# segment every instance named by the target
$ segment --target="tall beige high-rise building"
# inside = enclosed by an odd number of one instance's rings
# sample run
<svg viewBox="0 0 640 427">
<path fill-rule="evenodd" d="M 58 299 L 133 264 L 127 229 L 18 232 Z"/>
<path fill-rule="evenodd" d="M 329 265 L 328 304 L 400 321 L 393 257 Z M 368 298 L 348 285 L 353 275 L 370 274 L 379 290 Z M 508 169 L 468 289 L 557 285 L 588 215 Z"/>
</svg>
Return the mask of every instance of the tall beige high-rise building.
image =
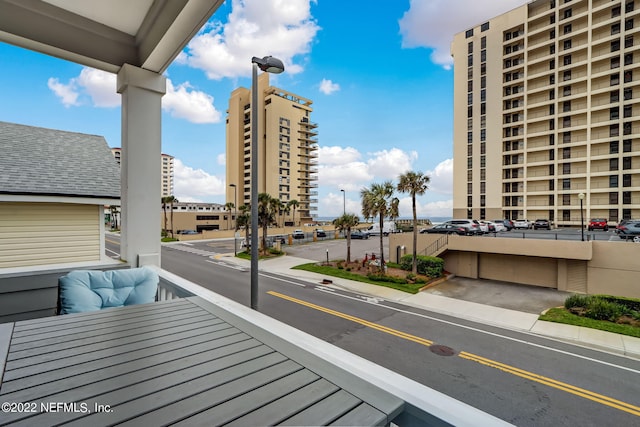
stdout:
<svg viewBox="0 0 640 427">
<path fill-rule="evenodd" d="M 299 204 L 295 209 L 295 225 L 314 221 L 317 215 L 317 155 L 317 124 L 311 122 L 312 101 L 279 88 L 269 86 L 269 73 L 262 73 L 257 77 L 259 120 L 258 160 L 259 164 L 258 189 L 259 193 L 266 193 L 286 204 L 295 199 Z M 240 205 L 250 205 L 251 175 L 251 89 L 239 88 L 232 92 L 227 112 L 226 129 L 226 180 L 227 184 L 226 201 Z M 291 214 L 285 217 L 288 221 L 292 221 L 293 207 Z"/>
<path fill-rule="evenodd" d="M 640 218 L 640 1 L 637 9 L 633 0 L 537 0 L 510 11 L 455 36 L 452 46 L 454 61 L 454 217 L 482 219 L 510 218 L 549 219 L 559 226 L 575 226 L 581 223 L 581 201 L 583 218 L 602 217 L 614 222 L 627 218 Z"/>
<path fill-rule="evenodd" d="M 174 157 L 170 155 L 166 154 L 161 154 L 161 168 L 162 178 L 161 197 L 167 197 L 173 195 L 174 185 Z M 112 153 L 118 164 L 120 165 L 122 156 L 122 149 L 118 147 L 114 148 L 111 148 Z"/>
</svg>

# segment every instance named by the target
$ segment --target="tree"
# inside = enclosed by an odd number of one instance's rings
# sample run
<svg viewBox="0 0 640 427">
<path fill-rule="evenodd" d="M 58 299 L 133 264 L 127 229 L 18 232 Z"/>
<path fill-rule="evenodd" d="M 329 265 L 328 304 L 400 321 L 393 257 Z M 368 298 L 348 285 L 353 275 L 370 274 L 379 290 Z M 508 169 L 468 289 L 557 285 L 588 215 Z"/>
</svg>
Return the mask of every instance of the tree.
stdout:
<svg viewBox="0 0 640 427">
<path fill-rule="evenodd" d="M 260 193 L 258 196 L 258 223 L 262 228 L 262 245 L 263 253 L 266 253 L 267 245 L 266 246 L 267 231 L 267 227 L 276 223 L 275 219 L 277 211 L 275 209 L 275 204 L 272 197 L 267 193 Z"/>
<path fill-rule="evenodd" d="M 274 213 L 275 219 L 275 225 L 278 226 L 278 224 L 277 217 L 281 215 L 285 205 L 282 202 L 282 201 L 276 198 L 271 198 L 270 203 L 272 212 Z"/>
<path fill-rule="evenodd" d="M 238 209 L 241 213 L 236 216 L 236 231 L 241 228 L 245 228 L 245 247 L 249 249 L 249 232 L 251 223 L 250 210 L 249 206 L 241 205 Z"/>
<path fill-rule="evenodd" d="M 417 223 L 416 200 L 416 195 L 423 195 L 428 188 L 430 177 L 420 172 L 409 171 L 399 176 L 399 182 L 397 186 L 397 190 L 403 193 L 410 193 L 412 200 L 413 230 L 413 247 L 412 270 L 412 274 L 417 274 Z"/>
<path fill-rule="evenodd" d="M 333 224 L 338 232 L 343 230 L 346 232 L 347 246 L 347 256 L 346 260 L 347 264 L 351 262 L 350 254 L 351 240 L 351 228 L 357 226 L 359 222 L 358 216 L 354 214 L 345 214 L 333 220 Z"/>
<path fill-rule="evenodd" d="M 297 208 L 300 204 L 297 200 L 293 199 L 294 200 L 290 200 L 287 204 L 288 207 L 292 207 L 293 208 L 293 212 L 292 219 L 295 227 L 295 216 L 296 206 Z"/>
<path fill-rule="evenodd" d="M 227 202 L 225 205 L 225 209 L 229 212 L 228 221 L 228 229 L 230 229 L 231 212 L 234 207 L 235 209 L 235 207 L 234 203 L 230 202 Z"/>
<path fill-rule="evenodd" d="M 174 197 L 176 196 L 171 195 L 166 197 L 162 200 L 166 199 L 166 203 L 169 203 L 170 207 L 171 223 L 171 236 L 173 239 L 175 230 L 174 221 L 173 211 L 174 212 L 173 206 L 174 208 L 174 203 L 178 203 L 179 202 L 177 198 Z M 165 211 L 165 233 L 166 231 L 166 209 Z"/>
<path fill-rule="evenodd" d="M 167 230 L 167 213 L 166 208 L 170 201 L 170 199 L 167 195 L 167 197 L 163 197 L 161 198 L 162 206 L 164 214 L 164 233 L 166 236 Z"/>
<path fill-rule="evenodd" d="M 388 218 L 392 220 L 398 216 L 398 206 L 399 202 L 398 198 L 393 197 L 394 191 L 394 184 L 390 181 L 386 181 L 381 184 L 373 183 L 370 188 L 364 188 L 361 190 L 362 206 L 362 213 L 365 218 L 372 218 L 379 217 L 380 235 L 379 239 L 380 247 L 380 270 L 384 270 L 384 248 L 383 241 L 384 219 Z"/>
</svg>

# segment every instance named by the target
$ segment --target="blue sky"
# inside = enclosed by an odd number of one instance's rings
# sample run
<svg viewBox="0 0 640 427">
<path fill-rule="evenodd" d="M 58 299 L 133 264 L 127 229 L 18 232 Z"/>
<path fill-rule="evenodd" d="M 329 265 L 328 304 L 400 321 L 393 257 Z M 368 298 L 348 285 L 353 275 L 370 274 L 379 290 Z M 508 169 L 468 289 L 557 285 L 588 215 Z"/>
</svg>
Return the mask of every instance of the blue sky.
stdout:
<svg viewBox="0 0 640 427">
<path fill-rule="evenodd" d="M 319 217 L 334 217 L 342 213 L 343 196 L 339 189 L 346 189 L 347 212 L 360 213 L 359 191 L 374 182 L 397 181 L 398 175 L 409 170 L 421 171 L 432 177 L 429 191 L 417 201 L 419 217 L 452 216 L 452 185 L 453 75 L 449 46 L 454 34 L 525 3 L 525 0 L 286 0 L 228 0 L 167 70 L 167 93 L 163 99 L 162 151 L 176 157 L 175 196 L 181 201 L 225 202 L 225 113 L 229 96 L 237 86 L 250 87 L 251 56 L 273 55 L 285 61 L 286 73 L 271 76 L 271 84 L 314 101 L 312 120 L 319 124 Z M 111 147 L 120 146 L 120 96 L 116 92 L 114 75 L 0 43 L 0 120 L 104 136 Z M 411 216 L 411 199 L 399 193 L 401 216 Z"/>
</svg>

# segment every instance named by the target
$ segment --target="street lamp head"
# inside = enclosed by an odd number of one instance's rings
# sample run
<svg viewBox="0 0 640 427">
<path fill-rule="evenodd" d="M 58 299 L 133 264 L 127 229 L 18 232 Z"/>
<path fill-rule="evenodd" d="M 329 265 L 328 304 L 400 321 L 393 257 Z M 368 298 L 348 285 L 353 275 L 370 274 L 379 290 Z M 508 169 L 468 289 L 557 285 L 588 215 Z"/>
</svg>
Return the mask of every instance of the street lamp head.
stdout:
<svg viewBox="0 0 640 427">
<path fill-rule="evenodd" d="M 344 193 L 346 191 L 344 189 L 340 189 L 340 191 Z"/>
<path fill-rule="evenodd" d="M 578 198 L 581 200 L 583 200 L 585 198 L 585 194 L 581 192 L 581 193 L 578 194 Z"/>
<path fill-rule="evenodd" d="M 229 187 L 236 187 L 236 184 L 229 184 Z"/>
<path fill-rule="evenodd" d="M 262 58 L 252 57 L 252 63 L 255 63 L 262 71 L 271 73 L 278 74 L 283 72 L 285 68 L 281 60 L 278 59 L 271 56 L 266 56 Z"/>
</svg>

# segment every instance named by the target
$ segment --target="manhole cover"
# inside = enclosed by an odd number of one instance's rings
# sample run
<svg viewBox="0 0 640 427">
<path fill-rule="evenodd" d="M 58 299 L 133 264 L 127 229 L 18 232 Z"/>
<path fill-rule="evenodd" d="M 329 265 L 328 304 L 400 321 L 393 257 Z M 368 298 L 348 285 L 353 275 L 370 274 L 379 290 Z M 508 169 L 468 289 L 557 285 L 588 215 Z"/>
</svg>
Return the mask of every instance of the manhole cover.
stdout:
<svg viewBox="0 0 640 427">
<path fill-rule="evenodd" d="M 438 345 L 434 344 L 429 347 L 430 351 L 438 355 L 443 356 L 452 356 L 456 353 L 455 352 L 452 348 L 442 345 Z"/>
</svg>

